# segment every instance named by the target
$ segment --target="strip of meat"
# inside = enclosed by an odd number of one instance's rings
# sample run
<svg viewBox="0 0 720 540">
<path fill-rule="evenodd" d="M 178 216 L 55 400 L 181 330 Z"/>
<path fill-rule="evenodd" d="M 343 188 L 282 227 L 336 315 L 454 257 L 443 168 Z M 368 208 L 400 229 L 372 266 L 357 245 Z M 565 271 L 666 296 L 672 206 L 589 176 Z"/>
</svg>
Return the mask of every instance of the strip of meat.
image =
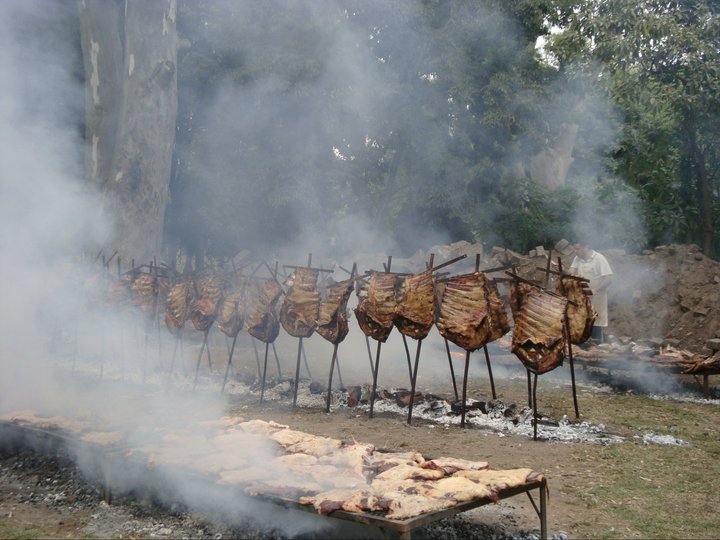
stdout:
<svg viewBox="0 0 720 540">
<path fill-rule="evenodd" d="M 435 300 L 431 268 L 423 272 L 405 278 L 402 296 L 398 303 L 394 319 L 394 324 L 402 334 L 418 340 L 426 337 L 434 323 L 435 313 Z"/>
<path fill-rule="evenodd" d="M 570 302 L 567 307 L 567 315 L 569 331 L 569 339 L 570 343 L 578 345 L 584 343 L 592 335 L 592 328 L 596 318 L 596 313 L 586 292 L 586 286 L 584 282 L 573 278 L 561 276 L 556 283 L 556 292 L 566 297 Z"/>
<path fill-rule="evenodd" d="M 279 334 L 280 323 L 275 310 L 278 301 L 282 293 L 282 289 L 275 279 L 269 278 L 256 281 L 250 289 L 249 294 L 250 299 L 249 316 L 247 322 L 247 330 L 249 334 L 264 343 L 273 343 Z"/>
<path fill-rule="evenodd" d="M 386 516 L 389 519 L 402 520 L 428 513 L 442 510 L 455 505 L 454 501 L 450 499 L 433 498 L 429 498 L 423 495 L 413 495 L 400 492 L 396 493 L 384 493 L 381 498 L 378 504 L 383 504 L 382 499 L 390 499 Z"/>
<path fill-rule="evenodd" d="M 397 306 L 395 291 L 397 275 L 390 273 L 372 272 L 369 277 L 367 287 L 363 287 L 358 295 L 360 299 L 355 311 L 356 318 L 363 333 L 367 336 L 384 343 L 389 336 L 394 326 L 393 322 Z"/>
<path fill-rule="evenodd" d="M 218 309 L 221 301 L 224 285 L 222 278 L 213 272 L 209 272 L 198 279 L 195 283 L 197 289 L 195 299 L 190 307 L 190 318 L 194 327 L 200 331 L 205 331 L 211 326 L 218 316 Z"/>
<path fill-rule="evenodd" d="M 342 342 L 349 332 L 349 328 L 347 310 L 347 304 L 354 287 L 354 279 L 349 279 L 336 283 L 334 282 L 326 287 L 325 292 L 325 298 L 321 300 L 319 308 L 316 332 L 329 342 L 335 344 Z"/>
<path fill-rule="evenodd" d="M 543 478 L 530 468 L 519 468 L 517 469 L 501 470 L 487 469 L 474 471 L 474 470 L 459 471 L 453 476 L 466 478 L 478 483 L 486 486 L 495 492 L 499 492 L 506 489 L 522 486 L 531 481 Z"/>
<path fill-rule="evenodd" d="M 488 340 L 491 342 L 498 340 L 510 331 L 511 327 L 506 310 L 505 305 L 500 294 L 496 283 L 488 279 L 487 284 L 487 294 L 489 314 L 490 334 Z"/>
<path fill-rule="evenodd" d="M 485 483 L 476 482 L 466 477 L 454 476 L 450 476 L 431 482 L 427 482 L 421 486 L 420 494 L 428 497 L 451 500 L 457 503 L 479 499 L 490 499 L 494 501 L 499 500 L 495 490 Z"/>
<path fill-rule="evenodd" d="M 229 337 L 235 337 L 241 331 L 246 315 L 246 303 L 245 292 L 247 284 L 245 279 L 241 279 L 229 286 L 227 290 L 224 294 L 220 304 L 217 322 L 220 330 Z"/>
<path fill-rule="evenodd" d="M 479 349 L 489 341 L 491 336 L 490 314 L 487 296 L 487 280 L 484 274 L 480 272 L 449 277 L 443 293 L 436 325 L 441 335 L 451 342 L 468 351 L 473 351 Z"/>
<path fill-rule="evenodd" d="M 489 466 L 488 462 L 482 461 L 473 461 L 456 458 L 440 457 L 427 461 L 420 465 L 423 468 L 443 470 L 446 475 L 451 475 L 460 470 L 479 470 L 487 468 Z"/>
<path fill-rule="evenodd" d="M 194 288 L 191 279 L 187 278 L 172 286 L 168 294 L 165 309 L 165 322 L 167 327 L 172 334 L 178 337 L 181 335 L 184 328 L 185 322 L 189 317 L 190 313 L 190 306 L 193 301 L 194 295 Z"/>
<path fill-rule="evenodd" d="M 375 474 L 384 471 L 401 464 L 420 465 L 426 461 L 420 452 L 413 451 L 407 452 L 375 452 L 365 460 L 365 469 Z"/>
<path fill-rule="evenodd" d="M 295 269 L 290 281 L 291 285 L 282 304 L 279 317 L 282 326 L 288 334 L 294 337 L 310 337 L 314 331 L 317 321 L 320 302 L 320 294 L 316 288 L 316 284 L 319 271 L 315 269 L 299 267 Z"/>
<path fill-rule="evenodd" d="M 427 469 L 423 468 L 417 464 L 399 464 L 376 475 L 373 481 L 414 479 L 412 480 L 430 480 L 442 478 L 445 474 L 442 469 Z"/>
<path fill-rule="evenodd" d="M 511 350 L 531 372 L 538 374 L 545 373 L 561 365 L 565 355 L 564 321 L 567 299 L 547 292 L 541 289 L 533 289 L 525 295 L 525 300 L 515 323 L 513 333 Z"/>
<path fill-rule="evenodd" d="M 299 503 L 305 505 L 312 505 L 317 510 L 319 514 L 325 515 L 331 513 L 332 511 L 341 509 L 348 512 L 360 513 L 368 511 L 375 511 L 384 509 L 378 504 L 379 500 L 378 497 L 372 490 L 366 489 L 336 489 L 321 492 L 315 495 L 303 497 L 299 498 Z"/>
<path fill-rule="evenodd" d="M 510 287 L 510 296 L 509 301 L 513 320 L 517 320 L 518 317 L 526 296 L 530 291 L 537 288 L 527 283 L 517 280 L 513 280 Z"/>
</svg>

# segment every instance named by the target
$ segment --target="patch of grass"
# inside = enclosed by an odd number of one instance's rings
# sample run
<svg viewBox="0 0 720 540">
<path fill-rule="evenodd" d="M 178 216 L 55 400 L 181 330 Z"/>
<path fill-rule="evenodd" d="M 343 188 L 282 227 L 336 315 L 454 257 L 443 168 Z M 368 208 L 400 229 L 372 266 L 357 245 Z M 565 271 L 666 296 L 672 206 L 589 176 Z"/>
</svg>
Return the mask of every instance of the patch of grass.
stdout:
<svg viewBox="0 0 720 540">
<path fill-rule="evenodd" d="M 32 528 L 18 528 L 6 524 L 0 523 L 0 539 L 27 540 L 33 540 L 39 538 L 43 538 L 47 536 L 46 532 Z"/>
</svg>

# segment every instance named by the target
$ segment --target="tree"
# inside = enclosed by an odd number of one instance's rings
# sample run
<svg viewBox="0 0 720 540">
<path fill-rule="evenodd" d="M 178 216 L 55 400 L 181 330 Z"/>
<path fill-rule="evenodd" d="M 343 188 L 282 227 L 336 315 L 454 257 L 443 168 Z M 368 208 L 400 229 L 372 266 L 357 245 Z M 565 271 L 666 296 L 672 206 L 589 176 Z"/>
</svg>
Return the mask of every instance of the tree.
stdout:
<svg viewBox="0 0 720 540">
<path fill-rule="evenodd" d="M 177 114 L 177 59 L 176 0 L 160 0 L 149 2 L 136 2 L 128 0 L 79 0 L 79 9 L 82 47 L 86 78 L 86 114 L 87 174 L 89 181 L 100 189 L 104 197 L 104 210 L 115 222 L 114 235 L 106 240 L 107 253 L 116 251 L 127 260 L 133 258 L 141 262 L 151 260 L 162 249 L 164 216 L 167 203 Z"/>
<path fill-rule="evenodd" d="M 566 30 L 552 39 L 550 48 L 565 69 L 579 69 L 593 72 L 598 83 L 604 85 L 625 116 L 623 138 L 613 154 L 613 167 L 637 188 L 648 204 L 651 225 L 655 225 L 654 236 L 667 235 L 664 239 L 679 239 L 668 235 L 684 232 L 701 244 L 706 254 L 711 255 L 715 242 L 713 224 L 717 217 L 717 171 L 720 166 L 716 143 L 716 127 L 720 117 L 720 6 L 711 0 L 615 0 L 604 2 L 559 0 L 552 21 Z M 678 219 L 678 208 L 683 215 Z"/>
</svg>

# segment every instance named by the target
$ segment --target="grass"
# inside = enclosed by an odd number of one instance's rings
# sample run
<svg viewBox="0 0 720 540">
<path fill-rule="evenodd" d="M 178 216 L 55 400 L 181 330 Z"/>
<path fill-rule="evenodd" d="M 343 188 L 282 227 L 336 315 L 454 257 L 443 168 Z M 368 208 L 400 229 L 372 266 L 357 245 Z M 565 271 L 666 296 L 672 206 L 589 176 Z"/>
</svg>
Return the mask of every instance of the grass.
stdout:
<svg viewBox="0 0 720 540">
<path fill-rule="evenodd" d="M 662 401 L 635 394 L 600 394 L 584 393 L 580 395 L 581 418 L 595 424 L 604 424 L 609 432 L 628 437 L 628 442 L 606 446 L 583 446 L 575 455 L 580 473 L 563 490 L 577 498 L 579 519 L 572 534 L 584 538 L 720 538 L 720 490 L 716 485 L 720 477 L 720 407 L 710 404 Z M 572 402 L 564 390 L 543 393 L 541 408 L 547 405 L 550 410 L 571 410 Z M 673 436 L 687 442 L 690 446 L 643 444 L 642 435 L 648 431 Z"/>
<path fill-rule="evenodd" d="M 0 523 L 0 539 L 25 540 L 33 540 L 39 538 L 46 538 L 47 533 L 38 529 L 30 528 L 17 528 Z"/>
</svg>

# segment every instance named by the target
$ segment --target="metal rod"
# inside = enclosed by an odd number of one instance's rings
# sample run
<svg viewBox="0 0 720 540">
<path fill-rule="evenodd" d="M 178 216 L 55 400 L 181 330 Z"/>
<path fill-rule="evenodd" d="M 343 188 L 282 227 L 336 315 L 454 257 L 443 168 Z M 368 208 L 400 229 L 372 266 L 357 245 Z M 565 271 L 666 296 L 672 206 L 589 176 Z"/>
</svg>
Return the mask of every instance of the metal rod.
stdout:
<svg viewBox="0 0 720 540">
<path fill-rule="evenodd" d="M 253 346 L 258 372 L 258 377 L 261 377 L 261 369 L 259 355 L 256 344 L 255 338 L 251 337 L 251 339 Z"/>
<path fill-rule="evenodd" d="M 548 254 L 548 258 L 545 273 L 544 287 L 547 288 L 549 283 L 550 269 L 552 261 L 552 248 L 551 248 Z"/>
<path fill-rule="evenodd" d="M 534 373 L 533 386 L 533 427 L 534 431 L 533 440 L 537 440 L 537 426 L 538 422 L 537 413 L 537 400 L 536 396 L 537 390 L 537 380 L 538 378 L 537 373 Z"/>
<path fill-rule="evenodd" d="M 380 354 L 382 342 L 378 340 L 377 344 L 375 364 L 373 370 L 373 382 L 372 391 L 370 397 L 370 405 L 369 418 L 373 418 L 374 410 L 374 404 L 376 395 L 378 371 L 379 369 Z"/>
<path fill-rule="evenodd" d="M 572 344 L 569 339 L 570 332 L 569 331 L 569 323 L 566 317 L 565 324 L 565 328 L 567 336 L 568 349 L 569 355 L 571 377 L 573 400 L 576 417 L 579 420 L 579 410 L 577 396 L 575 377 L 574 362 L 572 350 Z"/>
<path fill-rule="evenodd" d="M 417 345 L 414 368 L 411 379 L 411 391 L 407 422 L 409 426 L 411 424 L 413 407 L 415 394 L 416 384 L 419 362 L 420 352 L 423 339 L 419 339 Z"/>
<path fill-rule="evenodd" d="M 491 386 L 492 395 L 493 399 L 497 399 L 496 392 L 493 375 L 487 345 L 483 346 L 489 377 Z"/>
<path fill-rule="evenodd" d="M 526 369 L 527 377 L 528 402 L 528 407 L 532 408 L 533 404 L 532 397 L 532 388 L 531 375 L 531 371 L 528 369 Z"/>
<path fill-rule="evenodd" d="M 408 366 L 409 374 L 409 378 L 412 382 L 413 376 L 413 370 L 411 362 L 409 347 L 407 342 L 407 338 L 405 334 L 401 334 L 404 346 L 406 353 L 406 357 Z"/>
<path fill-rule="evenodd" d="M 230 368 L 232 364 L 232 359 L 237 339 L 237 334 L 235 334 L 232 341 L 232 345 L 229 353 L 228 362 L 226 368 L 222 386 L 221 389 L 221 394 L 223 393 L 225 388 Z"/>
<path fill-rule="evenodd" d="M 373 362 L 373 358 L 370 345 L 369 336 L 365 335 L 366 346 L 370 365 L 371 370 L 371 374 L 375 373 L 374 372 Z"/>
<path fill-rule="evenodd" d="M 309 379 L 312 381 L 313 379 L 309 366 L 304 348 L 303 346 L 301 349 L 304 363 L 304 365 L 308 374 Z"/>
<path fill-rule="evenodd" d="M 709 375 L 705 374 L 703 376 L 703 385 L 704 397 L 705 399 L 709 399 Z"/>
<path fill-rule="evenodd" d="M 265 345 L 264 366 L 262 374 L 261 391 L 260 399 L 260 403 L 262 403 L 264 398 L 265 383 L 266 381 L 267 365 L 268 351 L 269 345 L 267 342 Z"/>
<path fill-rule="evenodd" d="M 274 343 L 274 341 L 271 345 L 273 350 L 274 356 L 275 357 L 278 374 L 278 380 L 282 380 L 280 361 Z"/>
<path fill-rule="evenodd" d="M 330 407 L 332 386 L 333 374 L 336 361 L 337 355 L 338 344 L 334 344 L 329 376 L 326 403 L 326 412 L 330 412 Z"/>
<path fill-rule="evenodd" d="M 207 342 L 208 331 L 206 330 L 204 333 L 204 337 L 198 357 L 196 365 L 195 377 L 194 380 L 193 389 L 195 389 L 198 379 L 199 370 L 203 352 Z"/>
<path fill-rule="evenodd" d="M 295 407 L 297 403 L 297 399 L 299 380 L 300 368 L 302 347 L 302 343 L 303 337 L 299 338 L 296 364 L 295 379 L 294 391 L 293 400 L 293 406 Z"/>
<path fill-rule="evenodd" d="M 463 394 L 462 401 L 461 422 L 460 426 L 464 428 L 465 424 L 466 409 L 467 393 L 467 383 L 469 367 L 470 354 L 471 354 L 469 350 L 466 350 L 465 362 L 463 382 Z"/>
<path fill-rule="evenodd" d="M 175 339 L 175 344 L 171 360 L 170 368 L 168 372 L 168 379 L 170 379 L 172 375 L 174 369 L 174 365 L 176 360 L 176 357 L 179 346 L 180 338 L 176 334 Z"/>
<path fill-rule="evenodd" d="M 341 373 L 339 356 L 336 355 L 336 363 L 339 381 L 340 387 L 343 388 L 345 387 L 342 377 Z M 338 344 L 335 344 L 336 348 Z"/>
<path fill-rule="evenodd" d="M 454 368 L 452 360 L 449 346 L 449 342 L 447 338 L 444 338 L 445 344 L 449 365 L 452 381 L 455 398 L 456 403 L 459 399 L 458 391 L 455 377 Z"/>
<path fill-rule="evenodd" d="M 540 510 L 541 532 L 540 536 L 541 540 L 547 540 L 547 487 L 546 482 L 544 479 L 540 488 Z"/>
</svg>

